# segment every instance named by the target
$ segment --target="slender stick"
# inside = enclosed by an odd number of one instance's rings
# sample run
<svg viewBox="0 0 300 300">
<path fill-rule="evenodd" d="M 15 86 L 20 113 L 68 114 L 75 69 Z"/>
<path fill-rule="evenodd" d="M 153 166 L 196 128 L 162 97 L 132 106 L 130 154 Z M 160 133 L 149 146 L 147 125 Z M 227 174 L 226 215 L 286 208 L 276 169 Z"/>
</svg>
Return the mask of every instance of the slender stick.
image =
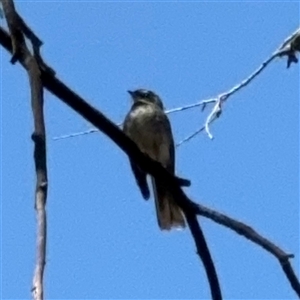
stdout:
<svg viewBox="0 0 300 300">
<path fill-rule="evenodd" d="M 43 279 L 46 256 L 46 243 L 47 231 L 46 204 L 48 181 L 47 176 L 46 153 L 46 137 L 43 107 L 43 87 L 40 70 L 36 58 L 32 55 L 27 47 L 23 33 L 22 28 L 25 28 L 26 34 L 30 33 L 35 36 L 29 28 L 16 12 L 14 6 L 13 1 L 9 0 L 2 0 L 3 8 L 4 12 L 12 38 L 12 50 L 13 55 L 11 61 L 13 63 L 18 60 L 22 61 L 28 74 L 31 92 L 31 101 L 34 123 L 34 131 L 32 135 L 32 139 L 34 143 L 34 160 L 36 173 L 35 205 L 37 222 L 36 261 L 35 269 L 33 278 L 32 295 L 34 300 L 43 300 Z"/>
</svg>

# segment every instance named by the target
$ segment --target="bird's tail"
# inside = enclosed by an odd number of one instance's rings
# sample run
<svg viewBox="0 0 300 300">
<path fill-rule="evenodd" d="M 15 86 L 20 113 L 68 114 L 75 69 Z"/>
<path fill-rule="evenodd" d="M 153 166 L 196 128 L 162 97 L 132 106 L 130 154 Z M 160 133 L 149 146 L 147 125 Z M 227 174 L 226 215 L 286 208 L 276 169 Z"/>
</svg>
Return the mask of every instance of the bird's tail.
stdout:
<svg viewBox="0 0 300 300">
<path fill-rule="evenodd" d="M 158 224 L 161 230 L 169 230 L 173 228 L 181 228 L 185 227 L 185 223 L 182 211 L 179 207 L 175 202 L 172 195 L 163 185 L 158 182 L 155 178 L 151 177 L 153 188 L 153 192 L 155 200 L 156 211 Z"/>
</svg>

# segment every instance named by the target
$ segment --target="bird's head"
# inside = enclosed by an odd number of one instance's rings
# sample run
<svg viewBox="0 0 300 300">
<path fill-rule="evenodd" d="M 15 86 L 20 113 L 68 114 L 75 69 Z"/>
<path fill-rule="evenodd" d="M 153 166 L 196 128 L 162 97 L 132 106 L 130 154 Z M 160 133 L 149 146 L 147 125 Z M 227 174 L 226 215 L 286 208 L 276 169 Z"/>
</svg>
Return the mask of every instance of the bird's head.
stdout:
<svg viewBox="0 0 300 300">
<path fill-rule="evenodd" d="M 157 95 L 153 92 L 149 90 L 143 89 L 137 89 L 139 90 L 132 91 L 128 91 L 132 98 L 135 103 L 138 102 L 145 102 L 154 104 L 158 106 L 162 109 L 163 109 L 163 104 L 159 96 Z"/>
</svg>

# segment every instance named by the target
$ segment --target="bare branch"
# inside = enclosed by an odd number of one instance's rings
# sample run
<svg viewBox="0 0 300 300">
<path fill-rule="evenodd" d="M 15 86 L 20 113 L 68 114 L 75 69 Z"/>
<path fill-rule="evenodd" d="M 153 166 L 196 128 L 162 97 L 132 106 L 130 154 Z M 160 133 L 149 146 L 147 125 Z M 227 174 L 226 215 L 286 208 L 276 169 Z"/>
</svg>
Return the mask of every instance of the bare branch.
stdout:
<svg viewBox="0 0 300 300">
<path fill-rule="evenodd" d="M 46 213 L 45 207 L 46 203 L 48 182 L 47 177 L 46 152 L 46 137 L 43 110 L 43 87 L 40 75 L 40 70 L 37 62 L 34 56 L 32 56 L 26 45 L 23 35 L 22 28 L 26 28 L 27 32 L 29 30 L 25 23 L 17 14 L 12 1 L 8 0 L 2 0 L 4 12 L 11 33 L 12 39 L 13 56 L 11 60 L 13 63 L 18 60 L 23 61 L 24 66 L 28 73 L 31 91 L 31 102 L 34 121 L 34 131 L 32 135 L 32 139 L 34 143 L 34 158 L 36 173 L 35 207 L 37 216 L 37 244 L 36 263 L 33 281 L 32 291 L 33 299 L 38 300 L 43 300 L 43 279 L 46 255 L 46 236 L 47 232 Z"/>
<path fill-rule="evenodd" d="M 219 286 L 217 273 L 207 244 L 204 235 L 195 215 L 194 212 L 189 212 L 185 211 L 185 216 L 190 230 L 196 244 L 197 252 L 200 258 L 204 265 L 205 270 L 211 287 L 216 287 L 216 289 L 211 289 L 212 299 L 222 299 L 222 296 L 220 286 Z M 198 238 L 200 235 L 201 239 Z M 201 258 L 205 257 L 205 259 Z"/>
<path fill-rule="evenodd" d="M 1 0 L 4 14 L 11 36 L 12 50 L 12 54 L 11 63 L 14 63 L 13 64 L 17 61 L 19 57 L 23 55 L 22 51 L 25 50 L 21 47 L 25 42 L 23 34 L 21 30 L 18 16 L 15 10 L 14 4 L 12 0 Z"/>
<path fill-rule="evenodd" d="M 297 62 L 296 51 L 300 51 L 299 49 L 300 39 L 300 29 L 297 29 L 294 33 L 290 35 L 274 53 L 267 59 L 251 74 L 245 79 L 236 85 L 226 92 L 218 95 L 217 97 L 206 100 L 203 100 L 194 104 L 183 107 L 172 109 L 168 111 L 170 113 L 182 111 L 184 110 L 201 106 L 204 108 L 209 104 L 214 103 L 214 105 L 209 115 L 208 116 L 204 125 L 201 129 L 199 129 L 189 136 L 182 141 L 176 145 L 179 146 L 186 142 L 190 140 L 201 132 L 202 132 L 204 128 L 206 132 L 210 139 L 214 138 L 210 131 L 209 126 L 212 122 L 218 118 L 222 112 L 222 107 L 225 102 L 232 96 L 243 88 L 250 84 L 274 59 L 280 57 L 284 56 L 288 56 L 288 68 L 292 62 Z"/>
<path fill-rule="evenodd" d="M 87 120 L 110 138 L 133 160 L 144 170 L 159 180 L 165 183 L 173 194 L 175 200 L 185 213 L 185 204 L 188 199 L 181 188 L 182 185 L 186 185 L 187 181 L 174 176 L 165 169 L 160 163 L 156 162 L 139 150 L 138 146 L 112 122 L 99 111 L 93 107 L 58 79 L 52 73 L 45 70 L 41 70 L 41 77 L 44 87 Z M 219 282 L 215 272 L 215 268 L 210 267 L 214 265 L 207 247 L 206 251 L 198 251 L 207 273 L 210 286 L 211 293 L 214 300 L 221 300 L 221 292 Z M 12 51 L 9 37 L 4 30 L 0 26 L 0 42 L 8 51 Z M 199 225 L 194 213 L 190 212 L 185 215 L 188 223 L 195 225 L 195 222 Z M 194 236 L 196 245 L 202 245 L 205 247 L 206 243 L 203 233 L 202 235 Z M 20 62 L 26 69 L 26 62 L 22 60 L 22 56 L 19 56 Z M 191 230 L 195 234 L 197 231 L 192 225 Z"/>
<path fill-rule="evenodd" d="M 197 204 L 191 201 L 189 204 L 191 210 L 202 216 L 210 219 L 215 222 L 228 228 L 243 236 L 251 241 L 256 244 L 260 246 L 267 251 L 277 258 L 291 286 L 300 299 L 300 284 L 294 271 L 289 260 L 289 259 L 294 257 L 294 255 L 287 253 L 266 238 L 260 235 L 259 233 L 249 226 L 243 223 L 223 214 L 199 204 Z"/>
</svg>

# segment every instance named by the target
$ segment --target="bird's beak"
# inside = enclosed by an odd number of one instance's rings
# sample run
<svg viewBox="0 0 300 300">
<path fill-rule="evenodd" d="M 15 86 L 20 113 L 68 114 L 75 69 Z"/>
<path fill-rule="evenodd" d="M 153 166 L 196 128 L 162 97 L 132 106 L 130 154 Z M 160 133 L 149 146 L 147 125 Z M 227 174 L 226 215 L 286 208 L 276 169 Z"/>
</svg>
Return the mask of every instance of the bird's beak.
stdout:
<svg viewBox="0 0 300 300">
<path fill-rule="evenodd" d="M 134 92 L 129 90 L 127 91 L 133 98 L 134 96 Z"/>
</svg>

